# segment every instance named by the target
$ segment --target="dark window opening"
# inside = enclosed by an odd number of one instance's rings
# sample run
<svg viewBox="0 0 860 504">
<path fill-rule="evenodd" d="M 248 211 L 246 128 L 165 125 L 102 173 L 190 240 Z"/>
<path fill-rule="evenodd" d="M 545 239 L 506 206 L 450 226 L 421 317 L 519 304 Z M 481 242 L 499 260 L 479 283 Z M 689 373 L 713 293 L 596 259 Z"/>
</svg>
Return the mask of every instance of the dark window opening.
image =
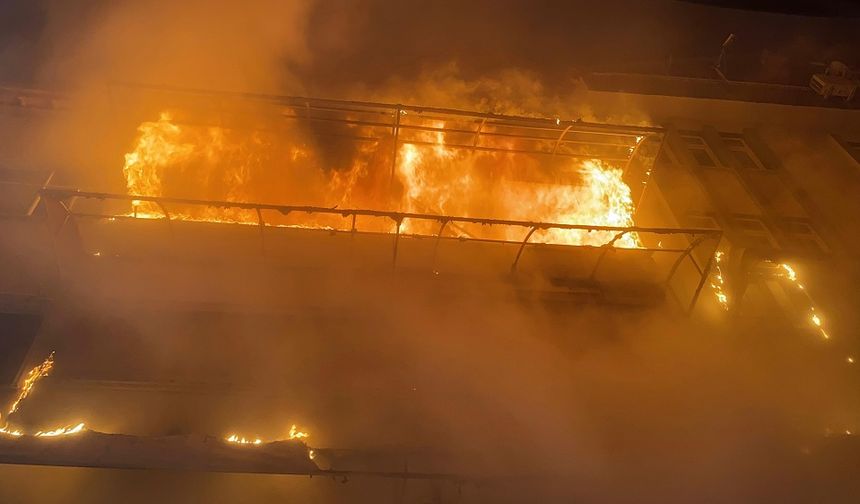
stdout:
<svg viewBox="0 0 860 504">
<path fill-rule="evenodd" d="M 697 164 L 703 167 L 713 168 L 717 166 L 713 159 L 707 151 L 703 149 L 691 148 L 690 151 L 696 160 Z"/>
</svg>

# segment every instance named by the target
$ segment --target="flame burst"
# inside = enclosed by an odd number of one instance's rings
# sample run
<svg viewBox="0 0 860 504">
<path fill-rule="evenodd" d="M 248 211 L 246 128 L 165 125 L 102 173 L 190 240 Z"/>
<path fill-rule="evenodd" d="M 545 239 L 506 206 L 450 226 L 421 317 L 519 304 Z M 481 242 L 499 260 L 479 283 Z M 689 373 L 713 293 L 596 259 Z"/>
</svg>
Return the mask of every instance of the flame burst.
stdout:
<svg viewBox="0 0 860 504">
<path fill-rule="evenodd" d="M 236 132 L 217 127 L 180 126 L 174 122 L 170 113 L 164 111 L 157 121 L 141 123 L 133 150 L 126 155 L 123 169 L 128 195 L 191 197 L 231 201 L 264 201 L 276 203 L 303 203 L 459 216 L 621 227 L 633 226 L 634 207 L 629 186 L 622 180 L 623 171 L 597 160 L 575 161 L 552 161 L 552 170 L 533 157 L 504 152 L 476 152 L 446 147 L 444 131 L 420 131 L 412 141 L 404 139 L 396 151 L 396 160 L 374 143 L 356 147 L 347 161 L 330 155 L 295 138 L 271 138 L 257 132 L 238 136 Z M 573 245 L 602 245 L 612 242 L 615 247 L 632 248 L 642 246 L 636 233 L 628 233 L 616 238 L 617 232 L 549 229 L 536 232 L 532 241 Z M 210 208 L 204 211 L 170 210 L 171 218 L 256 224 L 259 218 L 253 210 Z M 489 229 L 485 226 L 464 225 L 448 230 L 455 234 L 485 238 L 521 241 L 526 231 L 521 228 Z M 131 212 L 137 217 L 162 218 L 165 212 L 154 202 L 136 201 Z M 404 221 L 403 232 L 418 234 L 436 234 L 436 224 Z M 289 224 L 320 225 L 317 217 L 302 217 L 307 220 Z M 391 185 L 388 173 L 393 162 L 395 185 Z M 301 184 L 301 191 L 286 185 L 292 180 Z M 284 216 L 273 216 L 269 223 L 280 224 Z M 444 128 L 446 123 L 436 120 L 431 127 Z M 277 177 L 273 178 L 270 167 L 278 167 Z"/>
</svg>

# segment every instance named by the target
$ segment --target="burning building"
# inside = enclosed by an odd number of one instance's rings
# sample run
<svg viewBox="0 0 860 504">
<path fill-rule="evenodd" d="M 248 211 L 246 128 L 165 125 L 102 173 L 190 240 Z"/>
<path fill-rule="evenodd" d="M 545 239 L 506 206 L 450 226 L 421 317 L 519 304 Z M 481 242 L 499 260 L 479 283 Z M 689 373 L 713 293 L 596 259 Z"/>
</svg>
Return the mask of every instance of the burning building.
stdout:
<svg viewBox="0 0 860 504">
<path fill-rule="evenodd" d="M 61 500 L 89 481 L 116 487 L 92 498 L 110 501 L 133 492 L 152 498 L 147 486 L 173 485 L 177 493 L 215 500 L 283 498 L 502 501 L 529 498 L 631 501 L 639 494 L 684 502 L 708 489 L 719 501 L 822 498 L 839 501 L 859 490 L 845 468 L 858 461 L 856 386 L 854 227 L 851 219 L 860 153 L 856 102 L 822 98 L 806 87 L 661 76 L 592 72 L 581 81 L 589 119 L 540 112 L 507 113 L 416 103 L 394 103 L 246 93 L 113 82 L 94 96 L 17 87 L 0 88 L 0 191 L 3 408 L 0 425 L 0 479 L 15 500 Z M 18 478 L 51 482 L 57 493 L 38 486 L 12 490 Z M 794 483 L 773 489 L 788 474 Z"/>
</svg>

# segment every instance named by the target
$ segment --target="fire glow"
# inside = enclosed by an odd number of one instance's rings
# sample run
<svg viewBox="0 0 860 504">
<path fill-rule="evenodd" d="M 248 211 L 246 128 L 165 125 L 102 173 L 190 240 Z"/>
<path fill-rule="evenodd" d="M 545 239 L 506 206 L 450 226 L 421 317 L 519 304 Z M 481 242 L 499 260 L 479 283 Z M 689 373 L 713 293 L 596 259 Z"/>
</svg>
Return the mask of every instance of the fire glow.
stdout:
<svg viewBox="0 0 860 504">
<path fill-rule="evenodd" d="M 158 120 L 141 123 L 132 150 L 126 155 L 123 170 L 128 195 L 149 197 L 178 196 L 233 202 L 262 202 L 283 204 L 306 203 L 343 208 L 366 208 L 465 217 L 496 218 L 527 221 L 619 227 L 632 227 L 634 208 L 630 188 L 622 178 L 623 170 L 596 159 L 563 161 L 549 176 L 535 157 L 518 157 L 506 152 L 475 152 L 446 146 L 445 122 L 433 121 L 411 141 L 402 141 L 393 156 L 367 144 L 357 147 L 347 162 L 339 158 L 337 167 L 296 133 L 297 139 L 271 138 L 257 132 L 239 132 L 218 127 L 185 126 L 176 122 L 170 112 L 162 112 Z M 555 244 L 600 246 L 611 242 L 618 232 L 552 229 L 536 231 L 532 241 Z M 253 210 L 209 207 L 195 210 L 170 209 L 170 217 L 182 220 L 258 224 L 258 215 Z M 515 227 L 497 229 L 470 223 L 447 230 L 460 236 L 517 241 L 523 240 L 524 231 Z M 303 216 L 301 221 L 273 215 L 270 224 L 306 227 L 336 226 L 335 217 Z M 279 191 L 266 172 L 268 165 L 294 173 L 283 178 L 305 176 L 301 193 L 291 186 Z M 139 218 L 164 218 L 166 210 L 151 201 L 133 201 L 130 215 Z M 413 234 L 436 234 L 438 225 L 405 220 L 401 231 Z M 612 245 L 622 248 L 642 247 L 637 233 L 624 233 Z M 641 137 L 633 137 L 633 148 L 641 141 Z M 294 141 L 286 148 L 281 144 Z"/>
</svg>

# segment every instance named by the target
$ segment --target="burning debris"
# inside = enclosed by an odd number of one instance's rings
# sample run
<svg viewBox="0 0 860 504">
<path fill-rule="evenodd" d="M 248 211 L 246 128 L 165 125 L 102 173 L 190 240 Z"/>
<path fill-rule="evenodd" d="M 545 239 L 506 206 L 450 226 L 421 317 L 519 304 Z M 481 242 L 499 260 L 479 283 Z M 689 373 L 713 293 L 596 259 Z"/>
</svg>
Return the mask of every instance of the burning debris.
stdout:
<svg viewBox="0 0 860 504">
<path fill-rule="evenodd" d="M 823 319 L 820 313 L 816 310 L 816 306 L 811 296 L 804 285 L 799 280 L 798 274 L 793 267 L 782 262 L 779 266 L 781 273 L 781 277 L 786 280 L 799 291 L 802 293 L 808 304 L 809 320 L 821 337 L 826 340 L 830 340 L 830 335 L 825 329 Z M 849 356 L 846 360 L 849 364 L 853 362 L 853 358 Z"/>
<path fill-rule="evenodd" d="M 9 409 L 7 414 L 11 415 L 17 411 L 22 401 L 27 398 L 35 385 L 40 379 L 48 375 L 53 368 L 54 362 L 54 352 L 51 352 L 47 358 L 42 363 L 30 370 L 16 398 Z"/>
<path fill-rule="evenodd" d="M 10 438 L 22 438 L 26 437 L 39 438 L 51 438 L 68 436 L 84 432 L 93 433 L 93 431 L 86 430 L 84 422 L 48 430 L 40 430 L 33 434 L 28 434 L 24 431 L 10 425 L 8 421 L 0 430 L 0 434 Z M 30 370 L 15 400 L 9 410 L 9 416 L 19 410 L 22 403 L 29 395 L 38 381 L 49 374 L 54 365 L 54 352 L 51 352 L 43 362 Z M 280 443 L 284 441 L 300 441 L 304 447 L 303 439 L 310 437 L 308 433 L 298 429 L 297 424 L 292 424 L 285 439 L 268 442 L 264 443 L 270 445 Z M 233 434 L 224 439 L 229 443 L 260 446 L 265 442 L 258 438 L 250 439 Z M 308 459 L 314 459 L 313 450 L 307 450 Z M 96 433 L 101 436 L 111 436 L 110 434 Z"/>
<path fill-rule="evenodd" d="M 49 375 L 54 365 L 54 352 L 52 351 L 44 361 L 29 371 L 14 401 L 8 411 L 7 418 L 19 410 L 22 403 L 30 394 L 38 381 L 42 378 Z M 35 437 L 55 437 L 76 434 L 84 430 L 85 424 L 81 422 L 77 424 L 44 431 L 39 431 L 31 435 Z M 20 437 L 26 435 L 25 431 L 11 427 L 7 420 L 6 424 L 0 429 L 0 434 L 15 437 Z"/>
<path fill-rule="evenodd" d="M 805 310 L 807 314 L 804 318 L 821 338 L 826 341 L 831 339 L 831 335 L 825 328 L 824 318 L 806 287 L 801 281 L 795 268 L 787 263 L 773 263 L 767 260 L 766 264 L 776 269 L 774 275 L 784 281 L 798 293 L 805 301 L 806 306 Z M 714 254 L 714 270 L 710 284 L 711 288 L 720 307 L 727 311 L 730 307 L 729 299 L 726 293 L 726 280 L 721 267 L 725 252 L 719 251 Z M 855 358 L 851 355 L 847 355 L 844 360 L 847 364 L 854 364 Z"/>
<path fill-rule="evenodd" d="M 0 463 L 33 464 L 44 464 L 65 466 L 137 469 L 163 469 L 172 470 L 185 469 L 223 472 L 287 474 L 315 474 L 319 471 L 304 443 L 288 442 L 274 442 L 262 444 L 250 457 L 246 450 L 239 449 L 210 436 L 183 436 L 147 437 L 103 433 L 85 429 L 81 427 L 77 434 L 55 443 L 34 436 L 0 439 Z M 49 442 L 50 450 L 44 448 Z"/>
</svg>

